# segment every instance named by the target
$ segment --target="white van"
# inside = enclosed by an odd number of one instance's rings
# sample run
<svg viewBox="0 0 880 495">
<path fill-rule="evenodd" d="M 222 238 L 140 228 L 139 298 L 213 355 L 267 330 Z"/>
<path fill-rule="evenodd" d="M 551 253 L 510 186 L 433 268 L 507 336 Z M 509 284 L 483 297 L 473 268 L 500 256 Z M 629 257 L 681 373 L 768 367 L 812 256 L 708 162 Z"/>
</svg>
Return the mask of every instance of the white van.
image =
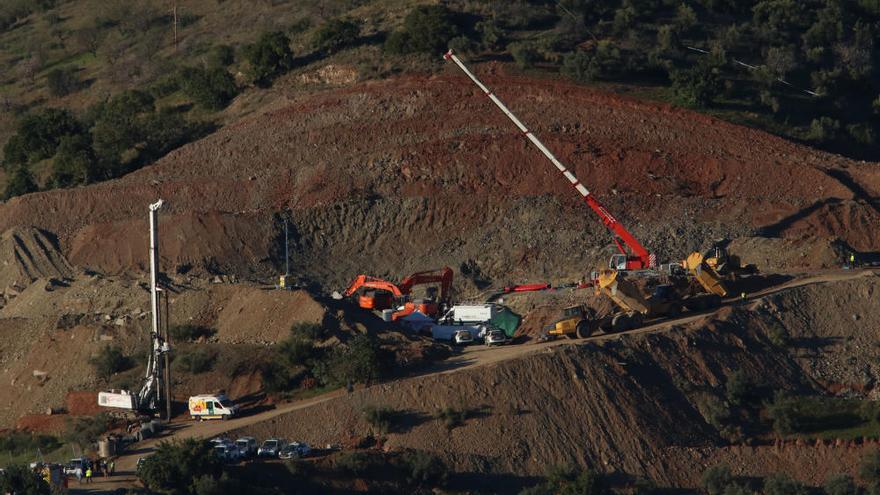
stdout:
<svg viewBox="0 0 880 495">
<path fill-rule="evenodd" d="M 199 395 L 190 397 L 188 402 L 189 412 L 192 419 L 206 420 L 207 419 L 228 419 L 238 414 L 238 407 L 231 402 L 225 395 Z"/>
</svg>

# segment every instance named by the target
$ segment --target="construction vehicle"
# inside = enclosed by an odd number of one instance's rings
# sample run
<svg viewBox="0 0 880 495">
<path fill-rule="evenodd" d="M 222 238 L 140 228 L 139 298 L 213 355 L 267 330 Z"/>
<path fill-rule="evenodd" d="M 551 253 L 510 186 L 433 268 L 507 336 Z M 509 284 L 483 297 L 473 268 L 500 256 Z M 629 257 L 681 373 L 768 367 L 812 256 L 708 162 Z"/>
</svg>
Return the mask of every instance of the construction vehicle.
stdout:
<svg viewBox="0 0 880 495">
<path fill-rule="evenodd" d="M 98 392 L 98 404 L 116 411 L 127 417 L 136 417 L 136 413 L 153 414 L 158 413 L 163 397 L 170 417 L 170 396 L 168 389 L 170 380 L 166 370 L 167 360 L 162 360 L 171 349 L 160 333 L 160 326 L 158 274 L 159 255 L 158 250 L 158 210 L 164 205 L 161 199 L 149 206 L 150 244 L 150 254 L 151 326 L 151 346 L 142 387 L 136 395 L 127 390 L 114 390 Z M 163 372 L 166 379 L 162 382 Z"/>
<path fill-rule="evenodd" d="M 545 333 L 549 336 L 576 338 L 587 338 L 593 334 L 600 324 L 596 319 L 594 310 L 583 305 L 576 305 L 565 308 L 562 313 L 562 317 L 545 329 Z"/>
<path fill-rule="evenodd" d="M 361 274 L 357 276 L 347 289 L 343 292 L 343 297 L 353 297 L 357 294 L 357 300 L 358 306 L 364 309 L 380 311 L 391 308 L 395 298 L 399 298 L 403 296 L 401 290 L 395 284 L 378 278 Z"/>
<path fill-rule="evenodd" d="M 402 308 L 392 313 L 391 320 L 396 320 L 417 311 L 430 316 L 437 316 L 440 312 L 440 305 L 448 305 L 451 294 L 451 288 L 453 280 L 453 271 L 448 266 L 441 269 L 417 272 L 407 277 L 398 285 L 378 278 L 360 274 L 343 293 L 343 297 L 353 297 L 357 294 L 357 302 L 360 308 L 377 311 L 382 311 L 402 304 Z M 410 296 L 414 287 L 433 283 L 440 283 L 439 299 L 434 290 L 428 289 L 428 297 L 411 301 Z"/>
<path fill-rule="evenodd" d="M 707 261 L 703 254 L 696 252 L 692 252 L 682 264 L 694 277 L 699 284 L 710 294 L 714 294 L 720 297 L 726 297 L 729 291 L 723 282 L 720 274 Z"/>
<path fill-rule="evenodd" d="M 444 56 L 446 60 L 454 62 L 492 101 L 515 125 L 535 147 L 540 150 L 577 191 L 592 210 L 598 215 L 602 222 L 612 233 L 614 242 L 620 253 L 612 256 L 609 262 L 609 268 L 623 271 L 652 269 L 656 267 L 656 256 L 648 251 L 591 193 L 576 177 L 571 170 L 564 166 L 538 138 L 506 107 L 504 103 L 481 82 L 462 62 L 450 49 Z"/>
</svg>

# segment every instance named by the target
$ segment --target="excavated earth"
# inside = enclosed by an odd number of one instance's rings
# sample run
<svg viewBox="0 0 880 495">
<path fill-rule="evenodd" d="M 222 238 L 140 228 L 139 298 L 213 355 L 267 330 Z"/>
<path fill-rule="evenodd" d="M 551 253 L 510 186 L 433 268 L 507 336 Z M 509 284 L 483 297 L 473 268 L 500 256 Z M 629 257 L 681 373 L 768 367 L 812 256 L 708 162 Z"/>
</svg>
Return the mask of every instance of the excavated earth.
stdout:
<svg viewBox="0 0 880 495">
<path fill-rule="evenodd" d="M 875 445 L 809 441 L 787 444 L 728 445 L 701 412 L 705 396 L 719 396 L 731 374 L 738 371 L 766 389 L 874 397 L 880 370 L 875 332 L 880 324 L 880 277 L 874 277 L 795 288 L 658 333 L 625 336 L 599 343 L 554 347 L 517 359 L 449 374 L 425 376 L 376 386 L 234 432 L 264 438 L 279 436 L 321 444 L 340 444 L 375 433 L 362 414 L 366 407 L 388 407 L 398 414 L 383 444 L 386 449 L 411 448 L 429 450 L 444 458 L 471 483 L 497 490 L 502 479 L 513 485 L 545 472 L 547 466 L 572 463 L 622 475 L 648 477 L 666 486 L 696 487 L 705 468 L 726 461 L 737 474 L 759 476 L 783 471 L 816 486 L 835 473 L 855 474 L 861 456 Z M 469 419 L 450 431 L 437 416 L 438 410 L 448 407 L 469 411 Z M 770 336 L 770 328 L 781 328 L 792 344 L 779 348 Z"/>
<path fill-rule="evenodd" d="M 247 359 L 262 356 L 297 323 L 319 323 L 332 329 L 328 344 L 377 327 L 324 297 L 361 273 L 397 279 L 411 272 L 447 265 L 455 268 L 457 299 L 478 299 L 487 290 L 513 282 L 578 281 L 615 252 L 609 235 L 573 189 L 472 84 L 450 68 L 440 75 L 405 76 L 326 90 L 287 91 L 286 100 L 171 153 L 157 163 L 119 179 L 90 186 L 30 194 L 0 204 L 0 418 L 0 425 L 57 430 L 62 422 L 40 414 L 64 406 L 67 392 L 103 388 L 88 362 L 103 345 L 114 344 L 139 361 L 145 349 L 149 294 L 146 289 L 147 204 L 162 198 L 167 204 L 160 213 L 161 261 L 175 286 L 169 302 L 174 321 L 209 326 L 218 331 L 204 345 L 223 359 L 213 372 L 202 375 L 177 374 L 176 395 L 224 389 L 237 398 L 255 395 L 262 383 Z M 386 448 L 412 447 L 436 452 L 477 483 L 501 480 L 487 474 L 538 475 L 550 464 L 582 462 L 604 470 L 647 476 L 672 486 L 694 486 L 704 467 L 725 460 L 739 472 L 757 474 L 799 465 L 792 473 L 816 483 L 830 473 L 855 469 L 859 449 L 810 448 L 803 452 L 767 447 L 730 447 L 704 418 L 696 403 L 737 369 L 780 389 L 873 395 L 876 381 L 877 281 L 870 279 L 794 290 L 660 334 L 550 349 L 509 362 L 378 386 L 250 428 L 258 438 L 280 433 L 320 445 L 370 433 L 360 411 L 369 404 L 406 410 L 402 426 L 387 436 Z M 475 70 L 608 207 L 662 261 L 673 261 L 720 238 L 734 239 L 729 249 L 765 272 L 794 272 L 838 266 L 851 249 L 867 258 L 880 250 L 880 170 L 876 163 L 856 162 L 682 109 L 618 96 L 571 84 L 509 76 L 503 65 L 485 64 Z M 580 291 L 550 296 L 528 295 L 513 305 L 525 315 L 524 334 L 536 336 L 562 305 L 581 301 Z M 291 271 L 303 290 L 279 292 L 260 286 L 283 270 L 283 219 L 290 219 Z M 465 425 L 449 431 L 432 415 L 446 405 L 473 411 Z M 385 337 L 416 362 L 431 348 L 418 339 L 398 334 Z M 769 344 L 767 330 L 778 324 L 804 348 L 780 349 Z M 137 366 L 121 379 L 137 381 Z"/>
<path fill-rule="evenodd" d="M 277 109 L 229 125 L 205 139 L 179 149 L 152 166 L 113 181 L 86 187 L 27 195 L 0 205 L 0 231 L 33 226 L 55 237 L 72 265 L 112 275 L 145 268 L 145 206 L 160 197 L 167 202 L 161 221 L 163 263 L 177 270 L 265 277 L 281 267 L 281 217 L 292 220 L 292 264 L 295 274 L 328 290 L 340 288 L 358 272 L 393 277 L 446 264 L 457 268 L 467 262 L 472 277 L 483 283 L 552 279 L 580 279 L 615 251 L 609 235 L 571 187 L 484 96 L 451 68 L 441 75 L 401 77 L 324 91 L 297 93 Z M 676 260 L 720 237 L 736 238 L 741 256 L 762 268 L 795 270 L 839 264 L 841 245 L 869 253 L 880 249 L 880 232 L 867 227 L 880 222 L 880 169 L 874 164 L 854 162 L 682 109 L 612 95 L 577 85 L 507 76 L 503 65 L 477 66 L 477 72 L 607 206 L 661 261 Z"/>
</svg>

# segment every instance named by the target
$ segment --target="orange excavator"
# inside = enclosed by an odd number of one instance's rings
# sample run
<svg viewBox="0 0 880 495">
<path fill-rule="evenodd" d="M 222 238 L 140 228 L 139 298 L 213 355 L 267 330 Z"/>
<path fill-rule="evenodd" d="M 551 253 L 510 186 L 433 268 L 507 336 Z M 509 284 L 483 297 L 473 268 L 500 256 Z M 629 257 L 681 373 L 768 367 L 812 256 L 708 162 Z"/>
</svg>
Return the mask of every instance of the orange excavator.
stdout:
<svg viewBox="0 0 880 495">
<path fill-rule="evenodd" d="M 440 309 L 440 305 L 449 303 L 450 294 L 453 278 L 453 271 L 448 266 L 442 269 L 417 272 L 407 277 L 398 285 L 378 278 L 360 274 L 350 285 L 343 295 L 348 298 L 358 294 L 357 302 L 361 308 L 378 311 L 392 308 L 397 303 L 403 303 L 403 309 L 397 311 L 392 314 L 393 321 L 417 311 L 430 316 L 438 316 Z M 440 283 L 439 299 L 435 297 L 434 291 L 429 291 L 427 299 L 409 300 L 413 287 L 432 283 Z"/>
</svg>

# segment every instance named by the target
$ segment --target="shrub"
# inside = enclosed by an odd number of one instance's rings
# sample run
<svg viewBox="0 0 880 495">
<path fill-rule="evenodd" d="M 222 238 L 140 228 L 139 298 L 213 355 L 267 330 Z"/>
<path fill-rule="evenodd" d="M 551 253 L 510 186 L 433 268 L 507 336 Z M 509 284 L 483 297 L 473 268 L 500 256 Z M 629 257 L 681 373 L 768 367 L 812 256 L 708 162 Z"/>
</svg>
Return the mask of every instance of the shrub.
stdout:
<svg viewBox="0 0 880 495">
<path fill-rule="evenodd" d="M 521 69 L 525 69 L 533 67 L 535 63 L 539 61 L 541 57 L 534 45 L 526 42 L 515 42 L 508 45 L 508 50 L 516 63 Z"/>
<path fill-rule="evenodd" d="M 92 417 L 82 417 L 74 419 L 67 418 L 64 439 L 68 442 L 76 444 L 84 448 L 89 446 L 95 442 L 104 433 L 109 430 L 112 425 L 110 415 L 104 412 Z"/>
<path fill-rule="evenodd" d="M 256 43 L 245 47 L 244 54 L 250 65 L 250 77 L 257 85 L 267 85 L 277 76 L 289 70 L 293 64 L 293 55 L 289 45 L 291 40 L 282 32 L 268 32 L 262 34 Z"/>
<path fill-rule="evenodd" d="M 324 327 L 318 323 L 298 322 L 291 325 L 291 332 L 293 335 L 312 340 L 319 340 L 323 338 L 325 333 Z"/>
<path fill-rule="evenodd" d="M 859 492 L 851 476 L 843 474 L 839 474 L 828 478 L 823 486 L 824 492 L 828 495 L 855 495 Z"/>
<path fill-rule="evenodd" d="M 73 67 L 57 68 L 53 69 L 48 73 L 47 78 L 48 87 L 50 92 L 53 96 L 60 97 L 73 93 L 79 89 L 80 82 L 77 73 L 77 69 Z"/>
<path fill-rule="evenodd" d="M 695 107 L 706 107 L 710 105 L 721 90 L 721 86 L 718 68 L 708 63 L 702 62 L 690 69 L 682 70 L 671 69 L 670 76 L 673 90 L 679 102 L 685 105 Z"/>
<path fill-rule="evenodd" d="M 559 494 L 600 495 L 606 492 L 602 479 L 598 474 L 590 470 L 582 470 L 569 466 L 554 466 L 548 471 L 542 484 L 521 491 L 519 495 L 554 495 Z"/>
<path fill-rule="evenodd" d="M 809 492 L 808 488 L 801 483 L 796 481 L 786 474 L 782 473 L 778 473 L 764 479 L 763 492 L 766 495 L 807 495 Z"/>
<path fill-rule="evenodd" d="M 215 334 L 217 330 L 203 326 L 191 324 L 184 324 L 182 325 L 175 325 L 170 327 L 169 334 L 174 341 L 181 342 L 183 341 L 190 342 L 198 340 L 202 338 L 209 338 Z"/>
<path fill-rule="evenodd" d="M 402 458 L 402 463 L 405 470 L 408 482 L 419 486 L 427 484 L 431 485 L 444 484 L 448 476 L 448 469 L 441 459 L 430 453 L 423 451 L 407 451 Z"/>
<path fill-rule="evenodd" d="M 206 59 L 206 63 L 209 68 L 226 68 L 234 62 L 235 54 L 233 47 L 229 45 L 221 44 L 222 45 L 217 45 L 212 48 L 207 55 Z"/>
<path fill-rule="evenodd" d="M 319 380 L 326 385 L 342 386 L 348 383 L 368 383 L 382 374 L 385 367 L 383 354 L 375 341 L 367 335 L 358 335 L 346 344 L 338 346 L 331 351 L 328 357 L 316 365 L 312 371 Z"/>
<path fill-rule="evenodd" d="M 827 117 L 823 116 L 812 120 L 809 131 L 807 135 L 808 139 L 821 143 L 832 141 L 837 138 L 838 133 L 840 129 L 840 121 Z"/>
<path fill-rule="evenodd" d="M 45 453 L 56 449 L 62 445 L 57 437 L 49 435 L 41 435 L 20 431 L 14 430 L 0 436 L 0 452 L 4 452 L 13 456 L 28 452 L 36 452 L 38 449 Z"/>
<path fill-rule="evenodd" d="M 321 25 L 314 34 L 312 38 L 312 43 L 315 48 L 330 53 L 335 52 L 343 48 L 351 46 L 355 44 L 360 36 L 361 28 L 361 23 L 355 20 L 349 19 L 332 19 Z"/>
<path fill-rule="evenodd" d="M 181 368 L 193 374 L 199 374 L 204 373 L 213 369 L 214 363 L 217 355 L 205 349 L 199 349 L 184 353 L 175 360 Z"/>
<path fill-rule="evenodd" d="M 264 392 L 271 394 L 278 394 L 290 390 L 292 386 L 292 378 L 288 369 L 280 364 L 275 362 L 265 364 L 260 367 L 261 381 Z"/>
<path fill-rule="evenodd" d="M 458 409 L 451 407 L 446 407 L 437 411 L 435 417 L 440 420 L 442 420 L 447 429 L 450 430 L 463 425 L 468 417 L 469 413 L 466 409 Z"/>
<path fill-rule="evenodd" d="M 366 406 L 363 411 L 364 416 L 367 422 L 380 433 L 386 434 L 390 431 L 396 412 L 395 410 L 387 407 Z"/>
<path fill-rule="evenodd" d="M 724 401 L 713 395 L 708 394 L 699 398 L 697 404 L 700 412 L 709 424 L 719 430 L 723 429 L 730 419 L 731 415 L 730 409 Z"/>
<path fill-rule="evenodd" d="M 39 189 L 31 173 L 26 166 L 21 165 L 13 172 L 7 183 L 3 198 L 7 200 L 13 197 L 35 192 Z"/>
<path fill-rule="evenodd" d="M 798 399 L 789 395 L 784 392 L 780 391 L 775 394 L 772 402 L 767 405 L 767 416 L 772 420 L 774 430 L 780 434 L 789 434 L 798 431 L 801 425 L 800 418 L 798 412 Z"/>
<path fill-rule="evenodd" d="M 387 51 L 400 54 L 418 52 L 433 54 L 439 54 L 447 48 L 447 43 L 458 34 L 458 30 L 453 20 L 452 12 L 443 5 L 422 5 L 414 8 L 404 19 L 403 29 L 392 34 L 386 42 L 385 47 Z"/>
<path fill-rule="evenodd" d="M 789 337 L 782 325 L 775 323 L 769 326 L 767 333 L 768 338 L 772 345 L 781 348 L 787 347 L 790 343 Z"/>
<path fill-rule="evenodd" d="M 733 477 L 729 467 L 725 464 L 718 464 L 707 469 L 702 475 L 701 482 L 708 495 L 721 495 L 727 487 L 733 483 Z"/>
<path fill-rule="evenodd" d="M 355 476 L 363 475 L 367 473 L 375 466 L 376 462 L 370 454 L 363 452 L 352 452 L 340 455 L 335 464 L 337 468 L 347 472 Z"/>
<path fill-rule="evenodd" d="M 209 442 L 192 439 L 176 442 L 163 441 L 159 443 L 154 454 L 147 457 L 137 471 L 138 477 L 148 490 L 170 493 L 195 493 L 193 489 L 187 489 L 193 487 L 193 481 L 207 476 L 213 479 L 217 479 L 222 471 L 222 464 L 218 457 L 213 454 L 213 448 Z M 200 484 L 208 485 L 203 480 Z"/>
<path fill-rule="evenodd" d="M 880 484 L 880 451 L 875 449 L 865 454 L 859 466 L 859 477 L 864 481 L 871 485 L 876 485 Z"/>
<path fill-rule="evenodd" d="M 92 147 L 91 139 L 85 135 L 69 135 L 61 138 L 58 149 L 53 161 L 51 182 L 57 187 L 67 187 L 78 184 L 85 184 L 97 180 L 100 174 L 98 162 Z"/>
<path fill-rule="evenodd" d="M 107 380 L 114 374 L 125 370 L 131 367 L 130 359 L 123 355 L 122 351 L 119 347 L 110 345 L 105 345 L 96 356 L 92 357 L 90 361 L 99 377 Z"/>
<path fill-rule="evenodd" d="M 291 334 L 289 338 L 283 341 L 278 345 L 277 350 L 279 357 L 284 364 L 290 367 L 301 366 L 306 366 L 308 360 L 312 358 L 315 354 L 314 342 L 310 339 Z"/>
<path fill-rule="evenodd" d="M 725 386 L 725 395 L 728 402 L 735 406 L 742 406 L 753 397 L 754 385 L 747 375 L 739 369 L 730 375 Z"/>
<path fill-rule="evenodd" d="M 181 71 L 180 80 L 180 86 L 184 93 L 198 105 L 208 110 L 218 110 L 223 108 L 237 95 L 237 88 L 233 77 L 225 68 L 217 67 L 212 69 L 192 68 L 186 68 Z"/>
<path fill-rule="evenodd" d="M 51 157 L 55 154 L 60 141 L 63 136 L 80 134 L 84 133 L 82 124 L 67 110 L 48 108 L 41 111 L 26 115 L 18 124 L 14 138 L 10 140 L 4 148 L 4 164 L 8 167 L 9 165 L 31 163 Z"/>
<path fill-rule="evenodd" d="M 32 495 L 50 495 L 52 491 L 48 483 L 42 477 L 27 466 L 23 465 L 12 465 L 6 467 L 3 472 L 0 472 L 0 493 L 8 493 Z"/>
</svg>

